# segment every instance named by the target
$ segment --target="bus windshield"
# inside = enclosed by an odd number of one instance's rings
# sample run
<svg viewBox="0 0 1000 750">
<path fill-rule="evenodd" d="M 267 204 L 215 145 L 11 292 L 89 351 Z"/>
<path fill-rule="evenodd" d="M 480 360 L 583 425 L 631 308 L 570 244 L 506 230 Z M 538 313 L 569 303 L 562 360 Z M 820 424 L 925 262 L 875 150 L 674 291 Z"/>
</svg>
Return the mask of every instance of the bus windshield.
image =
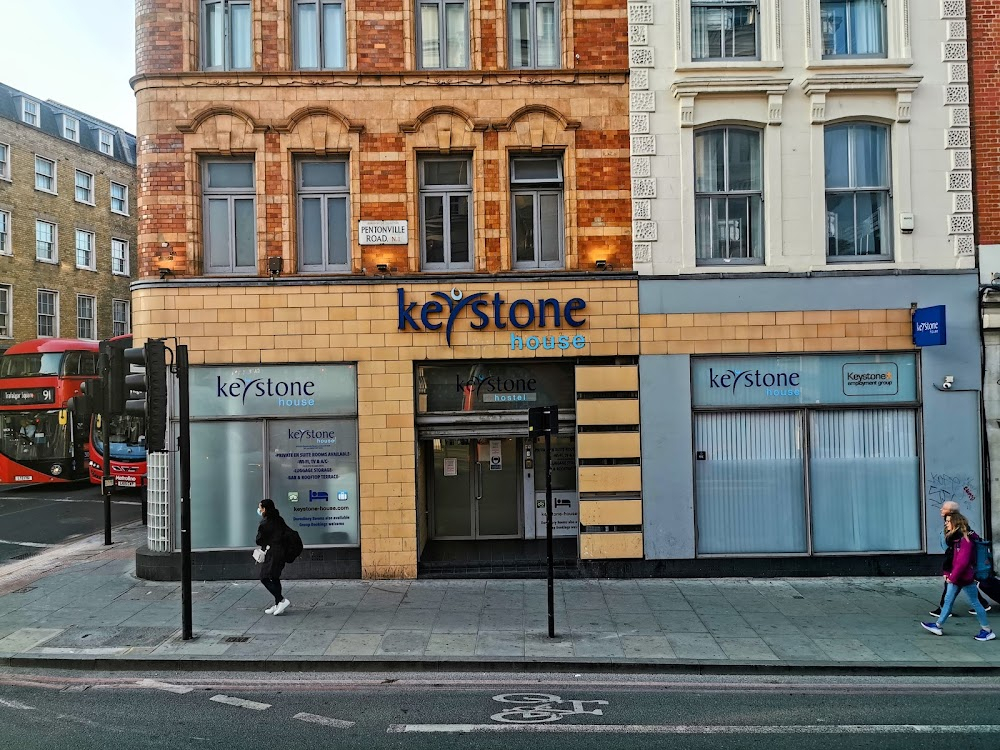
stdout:
<svg viewBox="0 0 1000 750">
<path fill-rule="evenodd" d="M 68 424 L 59 424 L 59 411 L 33 411 L 27 412 L 5 411 L 0 413 L 0 452 L 16 461 L 45 460 L 64 459 L 71 455 L 70 430 Z"/>
<path fill-rule="evenodd" d="M 111 458 L 122 460 L 130 459 L 135 460 L 142 459 L 146 456 L 144 421 L 143 417 L 128 415 L 112 415 L 109 422 L 110 432 Z M 92 445 L 97 452 L 103 455 L 103 448 L 102 431 L 99 425 L 99 420 L 95 418 L 93 423 L 92 438 Z"/>
<path fill-rule="evenodd" d="M 63 353 L 30 353 L 26 354 L 3 355 L 0 359 L 0 378 L 9 377 L 28 377 L 44 375 L 59 375 L 59 368 Z"/>
</svg>

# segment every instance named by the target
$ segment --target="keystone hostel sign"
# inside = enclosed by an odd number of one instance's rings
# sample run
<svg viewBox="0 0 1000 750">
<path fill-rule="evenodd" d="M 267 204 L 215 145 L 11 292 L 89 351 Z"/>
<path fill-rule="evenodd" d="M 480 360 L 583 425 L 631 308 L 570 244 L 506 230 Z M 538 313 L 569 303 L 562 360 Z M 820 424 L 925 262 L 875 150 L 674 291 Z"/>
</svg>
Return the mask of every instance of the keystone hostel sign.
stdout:
<svg viewBox="0 0 1000 750">
<path fill-rule="evenodd" d="M 576 296 L 565 302 L 552 298 L 534 300 L 518 299 L 508 303 L 500 293 L 479 292 L 467 295 L 456 288 L 447 293 L 438 291 L 430 294 L 432 299 L 420 305 L 416 302 L 407 302 L 404 288 L 398 288 L 398 331 L 437 331 L 444 328 L 447 345 L 451 347 L 451 335 L 461 312 L 467 308 L 473 317 L 468 326 L 474 330 L 515 328 L 519 330 L 531 327 L 544 328 L 577 328 L 587 321 L 582 314 L 586 307 L 586 301 Z M 587 342 L 583 335 L 554 335 L 525 337 L 511 332 L 511 349 L 582 349 Z"/>
</svg>

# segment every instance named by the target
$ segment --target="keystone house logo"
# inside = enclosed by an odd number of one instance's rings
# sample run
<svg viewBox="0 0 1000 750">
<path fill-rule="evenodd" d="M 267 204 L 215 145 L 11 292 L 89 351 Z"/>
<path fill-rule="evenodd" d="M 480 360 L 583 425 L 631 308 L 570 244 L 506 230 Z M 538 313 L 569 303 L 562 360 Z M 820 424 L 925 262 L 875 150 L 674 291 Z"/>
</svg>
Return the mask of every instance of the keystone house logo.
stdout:
<svg viewBox="0 0 1000 750">
<path fill-rule="evenodd" d="M 709 368 L 709 374 L 710 388 L 721 388 L 729 390 L 735 395 L 738 387 L 747 388 L 766 388 L 766 396 L 793 397 L 801 395 L 800 380 L 802 375 L 798 372 L 763 372 L 759 370 L 743 370 L 728 369 L 717 373 L 713 368 Z"/>
<path fill-rule="evenodd" d="M 467 308 L 475 319 L 469 323 L 472 330 L 483 330 L 491 325 L 497 329 L 505 329 L 508 325 L 517 329 L 524 329 L 536 325 L 540 328 L 552 327 L 559 328 L 564 324 L 574 328 L 584 325 L 585 319 L 574 316 L 586 308 L 586 301 L 575 297 L 564 303 L 554 298 L 540 299 L 536 302 L 526 299 L 518 299 L 508 304 L 499 292 L 494 293 L 491 299 L 486 292 L 477 292 L 467 296 L 455 287 L 449 293 L 434 292 L 430 295 L 433 299 L 418 307 L 418 302 L 407 302 L 405 289 L 398 287 L 398 330 L 405 331 L 408 327 L 414 331 L 428 330 L 435 331 L 445 328 L 446 342 L 451 347 L 451 335 L 461 312 Z"/>
<path fill-rule="evenodd" d="M 237 378 L 231 381 L 224 381 L 221 375 L 217 377 L 217 398 L 238 399 L 245 405 L 248 397 L 261 398 L 275 398 L 278 406 L 315 406 L 315 383 L 311 381 L 289 381 L 258 378 L 253 379 Z"/>
</svg>

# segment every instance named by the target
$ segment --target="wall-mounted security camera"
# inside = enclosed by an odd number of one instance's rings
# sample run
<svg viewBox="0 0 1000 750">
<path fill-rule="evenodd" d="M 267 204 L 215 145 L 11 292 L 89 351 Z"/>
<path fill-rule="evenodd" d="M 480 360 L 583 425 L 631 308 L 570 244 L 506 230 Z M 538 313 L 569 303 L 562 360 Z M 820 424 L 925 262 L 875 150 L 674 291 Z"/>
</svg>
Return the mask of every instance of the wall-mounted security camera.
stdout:
<svg viewBox="0 0 1000 750">
<path fill-rule="evenodd" d="M 954 376 L 949 375 L 944 377 L 941 387 L 946 390 L 952 389 L 954 382 Z"/>
</svg>

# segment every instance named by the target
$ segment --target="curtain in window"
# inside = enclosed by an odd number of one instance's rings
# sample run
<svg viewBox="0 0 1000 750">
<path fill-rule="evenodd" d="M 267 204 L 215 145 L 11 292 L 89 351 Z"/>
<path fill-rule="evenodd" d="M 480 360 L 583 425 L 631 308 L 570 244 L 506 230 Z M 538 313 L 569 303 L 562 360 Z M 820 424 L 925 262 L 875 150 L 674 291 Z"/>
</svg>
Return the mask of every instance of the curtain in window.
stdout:
<svg viewBox="0 0 1000 750">
<path fill-rule="evenodd" d="M 296 5 L 296 48 L 298 56 L 298 66 L 302 68 L 319 68 L 318 45 L 318 26 L 317 9 L 315 3 L 301 4 Z"/>
<path fill-rule="evenodd" d="M 441 42 L 440 38 L 439 7 L 436 3 L 424 3 L 420 5 L 421 57 L 421 67 L 428 68 L 436 68 L 441 66 L 440 48 Z"/>
<path fill-rule="evenodd" d="M 851 37 L 848 41 L 848 53 L 859 55 L 880 55 L 885 53 L 884 46 L 884 0 L 853 0 L 848 5 L 849 25 Z"/>
<path fill-rule="evenodd" d="M 735 412 L 719 414 L 697 414 L 695 420 L 695 451 L 705 452 L 705 460 L 695 461 L 695 479 L 698 553 L 732 553 L 737 554 L 806 552 L 806 533 L 802 437 L 798 415 L 790 412 Z"/>
<path fill-rule="evenodd" d="M 467 13 L 465 3 L 447 3 L 446 8 L 447 63 L 447 68 L 462 68 L 467 67 L 469 35 L 467 27 Z"/>
<path fill-rule="evenodd" d="M 556 20 L 557 16 L 555 3 L 546 2 L 536 4 L 537 52 L 537 67 L 558 67 L 558 47 L 559 35 Z"/>
<path fill-rule="evenodd" d="M 252 38 L 251 25 L 251 9 L 249 4 L 230 5 L 230 33 L 231 55 L 231 69 L 251 69 L 251 43 Z"/>
<path fill-rule="evenodd" d="M 344 7 L 341 3 L 331 3 L 323 6 L 323 63 L 325 68 L 341 68 L 346 67 L 346 49 Z"/>
<path fill-rule="evenodd" d="M 516 2 L 511 5 L 509 24 L 509 31 L 511 42 L 511 67 L 527 67 L 531 66 L 530 49 L 531 43 L 530 32 L 530 3 L 524 2 Z"/>
<path fill-rule="evenodd" d="M 329 198 L 327 204 L 328 246 L 328 264 L 332 266 L 343 266 L 348 264 L 347 223 L 347 197 L 342 198 Z"/>
<path fill-rule="evenodd" d="M 214 2 L 205 4 L 204 21 L 205 25 L 204 34 L 204 45 L 205 67 L 210 68 L 221 68 L 225 66 L 224 55 L 224 10 L 222 2 Z"/>
<path fill-rule="evenodd" d="M 723 8 L 692 7 L 692 59 L 703 59 L 721 56 L 721 33 Z"/>
<path fill-rule="evenodd" d="M 919 466 L 916 448 L 916 411 L 907 410 L 867 409 L 811 413 L 810 421 L 810 478 L 812 505 L 813 544 L 815 552 L 861 552 L 915 550 L 920 548 Z"/>
</svg>

